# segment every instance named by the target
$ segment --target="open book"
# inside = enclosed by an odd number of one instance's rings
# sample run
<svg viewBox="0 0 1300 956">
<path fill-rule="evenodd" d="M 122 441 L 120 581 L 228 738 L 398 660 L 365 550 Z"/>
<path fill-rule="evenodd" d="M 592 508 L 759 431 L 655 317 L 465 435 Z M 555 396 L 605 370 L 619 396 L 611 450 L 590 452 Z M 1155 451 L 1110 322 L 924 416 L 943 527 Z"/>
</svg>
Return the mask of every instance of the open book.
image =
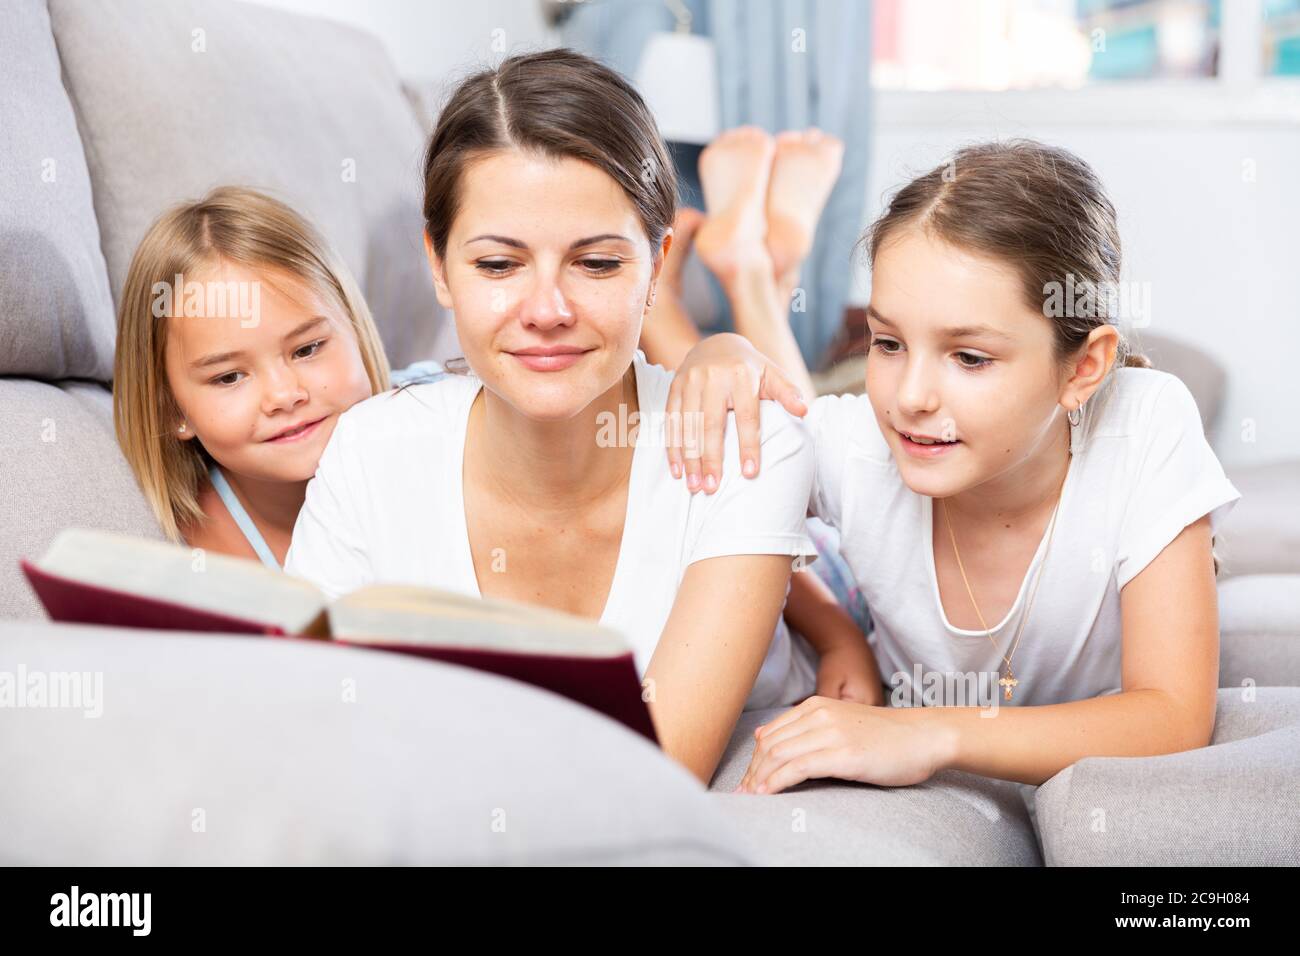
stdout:
<svg viewBox="0 0 1300 956">
<path fill-rule="evenodd" d="M 313 585 L 250 560 L 214 554 L 198 554 L 182 546 L 90 530 L 68 529 L 59 534 L 38 562 L 20 561 L 24 573 L 52 619 L 65 622 L 185 631 L 205 631 L 305 638 L 408 654 L 484 670 L 540 686 L 601 711 L 657 742 L 630 648 L 620 633 L 579 617 L 541 607 L 467 596 L 431 588 L 380 585 L 363 588 L 330 602 Z"/>
</svg>

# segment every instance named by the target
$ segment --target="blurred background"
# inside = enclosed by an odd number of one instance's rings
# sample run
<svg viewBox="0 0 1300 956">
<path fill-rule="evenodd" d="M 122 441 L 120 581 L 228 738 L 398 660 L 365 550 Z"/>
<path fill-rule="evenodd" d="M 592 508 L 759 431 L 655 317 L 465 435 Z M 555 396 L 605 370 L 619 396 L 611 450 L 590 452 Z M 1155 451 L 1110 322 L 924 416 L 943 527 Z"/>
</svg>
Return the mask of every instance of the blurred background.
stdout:
<svg viewBox="0 0 1300 956">
<path fill-rule="evenodd" d="M 1208 423 L 1224 463 L 1254 463 L 1300 456 L 1293 363 L 1300 350 L 1295 227 L 1300 208 L 1300 0 L 669 0 L 591 0 L 579 3 L 536 0 L 480 0 L 471 4 L 418 3 L 401 0 L 262 0 L 265 4 L 353 23 L 381 36 L 404 78 L 419 87 L 433 111 L 456 77 L 515 51 L 565 44 L 602 57 L 636 80 L 654 107 L 681 168 L 684 195 L 692 201 L 693 163 L 708 130 L 753 122 L 773 130 L 818 124 L 846 141 L 844 173 L 827 210 L 805 280 L 808 311 L 792 317 L 804 356 L 814 368 L 827 366 L 848 309 L 866 303 L 869 275 L 848 256 L 853 242 L 893 189 L 964 142 L 1027 135 L 1075 150 L 1099 170 L 1120 210 L 1128 282 L 1140 283 L 1150 296 L 1150 316 L 1135 318 L 1135 334 L 1194 344 L 1222 367 L 1222 401 Z M 654 51 L 654 38 L 677 32 L 708 39 L 702 58 L 683 47 Z M 726 328 L 725 306 L 714 295 L 697 316 L 706 327 Z"/>
</svg>

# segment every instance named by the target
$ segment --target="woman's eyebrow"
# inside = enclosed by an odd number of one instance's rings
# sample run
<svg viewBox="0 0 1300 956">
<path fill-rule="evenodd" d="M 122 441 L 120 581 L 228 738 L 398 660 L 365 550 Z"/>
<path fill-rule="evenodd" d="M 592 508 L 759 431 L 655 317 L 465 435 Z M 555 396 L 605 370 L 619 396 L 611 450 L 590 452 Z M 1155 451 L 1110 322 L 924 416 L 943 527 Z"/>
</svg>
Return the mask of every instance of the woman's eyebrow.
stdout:
<svg viewBox="0 0 1300 956">
<path fill-rule="evenodd" d="M 466 241 L 466 245 L 479 241 L 490 241 L 520 249 L 526 249 L 527 245 L 520 240 L 495 234 L 483 234 L 472 238 Z M 616 240 L 631 243 L 630 239 L 619 234 L 605 233 L 577 240 L 569 245 L 569 251 L 606 240 Z"/>
</svg>

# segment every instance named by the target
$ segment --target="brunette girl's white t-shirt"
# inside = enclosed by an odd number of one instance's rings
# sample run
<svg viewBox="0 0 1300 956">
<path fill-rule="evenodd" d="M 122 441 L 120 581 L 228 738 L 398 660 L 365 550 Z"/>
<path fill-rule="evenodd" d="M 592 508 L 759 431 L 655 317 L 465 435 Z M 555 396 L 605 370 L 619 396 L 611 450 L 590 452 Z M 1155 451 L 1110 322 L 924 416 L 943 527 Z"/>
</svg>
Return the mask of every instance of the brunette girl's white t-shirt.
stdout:
<svg viewBox="0 0 1300 956">
<path fill-rule="evenodd" d="M 1072 453 L 1046 565 L 1010 668 L 1020 682 L 1008 703 L 997 686 L 1046 548 L 1046 530 L 1010 611 L 988 631 L 956 628 L 948 622 L 940 601 L 932 547 L 933 498 L 910 491 L 903 481 L 866 395 L 817 398 L 808 416 L 818 457 L 811 511 L 840 530 L 842 552 L 868 603 L 876 629 L 870 640 L 886 685 L 905 703 L 958 703 L 989 705 L 988 693 L 997 694 L 997 706 L 1051 704 L 1121 691 L 1121 589 L 1144 568 L 1187 526 L 1207 514 L 1215 531 L 1240 497 L 1207 442 L 1194 400 L 1181 379 L 1153 369 L 1121 368 L 1085 444 L 1088 422 L 1071 428 Z"/>
<path fill-rule="evenodd" d="M 372 583 L 430 586 L 481 597 L 469 545 L 462 481 L 468 414 L 483 383 L 473 375 L 449 375 L 441 380 L 375 396 L 342 414 L 308 488 L 284 570 L 311 582 L 332 598 Z M 804 423 L 768 401 L 761 411 L 761 473 L 751 480 L 742 477 L 734 425 L 728 427 L 723 480 L 714 495 L 690 494 L 683 480 L 671 478 L 663 443 L 664 412 L 672 373 L 649 363 L 638 349 L 633 360 L 641 421 L 632 463 L 626 521 L 612 584 L 600 622 L 622 632 L 630 643 L 639 673 L 644 676 L 688 566 L 697 561 L 727 555 L 778 554 L 816 559 L 816 549 L 806 530 L 806 507 L 813 479 L 814 453 Z M 745 707 L 751 709 L 791 705 L 815 692 L 816 656 L 811 647 L 779 618 L 768 653 Z M 613 435 L 627 423 L 609 422 Z"/>
</svg>

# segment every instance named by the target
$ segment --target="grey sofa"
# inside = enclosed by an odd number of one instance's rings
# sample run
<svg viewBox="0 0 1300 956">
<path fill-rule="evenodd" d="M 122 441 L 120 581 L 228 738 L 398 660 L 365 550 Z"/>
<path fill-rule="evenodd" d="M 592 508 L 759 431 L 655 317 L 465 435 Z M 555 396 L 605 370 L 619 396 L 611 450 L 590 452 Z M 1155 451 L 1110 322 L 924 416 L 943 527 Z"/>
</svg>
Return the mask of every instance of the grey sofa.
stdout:
<svg viewBox="0 0 1300 956">
<path fill-rule="evenodd" d="M 732 795 L 752 748 L 752 728 L 773 712 L 744 714 L 709 790 L 635 734 L 575 704 L 521 684 L 453 667 L 358 650 L 253 639 L 53 625 L 46 620 L 17 571 L 18 557 L 39 555 L 60 529 L 75 524 L 155 537 L 160 534 L 115 445 L 109 411 L 114 303 L 134 244 L 159 209 L 221 183 L 238 182 L 274 191 L 313 217 L 342 250 L 370 298 L 395 364 L 428 356 L 437 314 L 420 250 L 417 171 L 424 123 L 378 42 L 346 27 L 248 5 L 185 0 L 15 0 L 0 26 L 0 675 L 102 674 L 98 716 L 73 707 L 0 707 L 0 863 L 855 863 L 860 864 L 1295 863 L 1300 861 L 1300 621 L 1293 568 L 1226 580 L 1222 591 L 1224 668 L 1213 747 L 1150 759 L 1085 759 L 1037 788 L 948 771 L 917 787 L 891 789 L 817 780 L 771 798 Z"/>
</svg>

